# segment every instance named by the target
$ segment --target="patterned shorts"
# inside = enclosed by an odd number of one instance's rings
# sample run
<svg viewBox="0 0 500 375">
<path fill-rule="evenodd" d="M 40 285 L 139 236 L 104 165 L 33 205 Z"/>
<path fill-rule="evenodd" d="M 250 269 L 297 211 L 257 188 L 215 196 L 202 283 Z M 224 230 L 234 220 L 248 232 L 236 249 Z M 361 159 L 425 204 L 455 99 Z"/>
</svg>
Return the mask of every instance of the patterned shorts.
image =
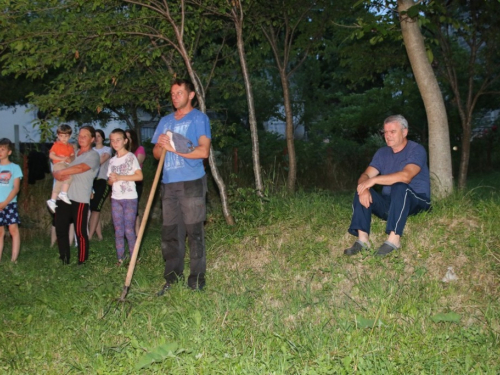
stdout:
<svg viewBox="0 0 500 375">
<path fill-rule="evenodd" d="M 11 202 L 2 210 L 0 210 L 0 226 L 8 226 L 14 224 L 20 224 L 20 219 L 19 217 L 17 203 L 15 202 Z"/>
</svg>

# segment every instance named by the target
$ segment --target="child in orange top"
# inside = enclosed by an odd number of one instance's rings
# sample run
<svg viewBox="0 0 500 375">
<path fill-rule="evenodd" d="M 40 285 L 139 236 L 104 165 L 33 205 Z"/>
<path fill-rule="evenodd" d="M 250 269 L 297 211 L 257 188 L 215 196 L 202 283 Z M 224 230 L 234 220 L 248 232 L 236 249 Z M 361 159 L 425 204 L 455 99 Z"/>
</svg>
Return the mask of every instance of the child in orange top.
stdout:
<svg viewBox="0 0 500 375">
<path fill-rule="evenodd" d="M 52 160 L 53 166 L 53 172 L 64 169 L 74 160 L 75 152 L 73 146 L 68 143 L 72 133 L 72 129 L 69 125 L 63 124 L 57 128 L 57 136 L 58 140 L 56 141 L 50 150 L 49 158 Z M 56 201 L 57 197 L 68 204 L 72 204 L 67 195 L 67 193 L 71 182 L 71 178 L 63 181 L 55 180 L 54 186 L 52 192 L 51 199 L 46 202 L 50 210 L 54 213 L 57 206 Z"/>
</svg>

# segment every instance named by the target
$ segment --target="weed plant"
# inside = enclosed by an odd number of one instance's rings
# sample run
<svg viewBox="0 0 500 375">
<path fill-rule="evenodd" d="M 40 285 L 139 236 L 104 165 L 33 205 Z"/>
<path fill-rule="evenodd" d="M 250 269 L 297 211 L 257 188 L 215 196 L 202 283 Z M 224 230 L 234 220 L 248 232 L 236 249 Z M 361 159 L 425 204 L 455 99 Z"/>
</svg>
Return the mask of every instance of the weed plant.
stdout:
<svg viewBox="0 0 500 375">
<path fill-rule="evenodd" d="M 9 242 L 0 266 L 0 374 L 365 374 L 500 374 L 499 313 L 500 234 L 497 221 L 500 214 L 499 173 L 486 179 L 476 179 L 469 189 L 435 203 L 432 211 L 411 218 L 405 231 L 402 250 L 380 260 L 368 252 L 352 257 L 345 257 L 341 251 L 352 244 L 354 238 L 346 233 L 351 213 L 351 193 L 301 192 L 292 197 L 276 192 L 263 202 L 246 190 L 234 191 L 233 214 L 237 220 L 234 228 L 226 225 L 216 201 L 211 201 L 206 227 L 208 264 L 207 287 L 203 292 L 193 292 L 180 283 L 162 297 L 154 295 L 162 286 L 163 262 L 160 247 L 161 225 L 154 219 L 147 227 L 127 302 L 118 302 L 127 270 L 116 266 L 113 232 L 106 226 L 104 242 L 91 242 L 90 259 L 84 267 L 77 267 L 75 257 L 69 266 L 60 265 L 56 248 L 50 248 L 48 236 L 23 241 L 18 264 L 9 263 Z M 375 247 L 383 241 L 384 221 L 374 219 L 372 240 Z M 449 283 L 442 280 L 450 266 L 459 278 Z"/>
</svg>

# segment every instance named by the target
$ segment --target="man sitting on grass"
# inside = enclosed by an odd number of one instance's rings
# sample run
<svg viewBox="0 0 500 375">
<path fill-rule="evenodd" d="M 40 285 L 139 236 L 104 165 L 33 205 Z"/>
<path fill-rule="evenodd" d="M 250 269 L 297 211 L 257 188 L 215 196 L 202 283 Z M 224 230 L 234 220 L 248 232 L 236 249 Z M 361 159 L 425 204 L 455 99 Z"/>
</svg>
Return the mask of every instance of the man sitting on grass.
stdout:
<svg viewBox="0 0 500 375">
<path fill-rule="evenodd" d="M 372 213 L 387 221 L 386 232 L 390 237 L 376 250 L 375 255 L 384 256 L 401 247 L 400 241 L 408 216 L 430 209 L 430 178 L 425 149 L 419 144 L 407 139 L 408 129 L 408 121 L 401 115 L 394 115 L 385 119 L 383 133 L 387 146 L 380 149 L 376 152 L 368 168 L 363 172 L 358 180 L 357 191 L 354 196 L 353 205 L 353 214 L 348 233 L 358 237 L 352 247 L 344 250 L 344 255 L 355 255 L 361 251 L 369 248 L 369 238 Z M 383 185 L 381 195 L 373 189 L 373 185 Z"/>
</svg>

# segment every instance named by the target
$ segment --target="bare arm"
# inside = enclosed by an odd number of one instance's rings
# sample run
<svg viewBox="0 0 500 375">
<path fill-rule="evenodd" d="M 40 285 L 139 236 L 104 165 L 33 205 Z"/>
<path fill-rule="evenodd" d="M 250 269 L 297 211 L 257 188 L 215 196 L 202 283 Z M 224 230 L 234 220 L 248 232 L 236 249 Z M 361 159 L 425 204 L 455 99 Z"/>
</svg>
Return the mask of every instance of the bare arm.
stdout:
<svg viewBox="0 0 500 375">
<path fill-rule="evenodd" d="M 83 173 L 91 169 L 90 166 L 84 163 L 81 163 L 76 165 L 54 172 L 53 173 L 54 178 L 57 180 L 63 181 L 68 179 L 71 175 Z"/>
<path fill-rule="evenodd" d="M 109 158 L 110 160 L 111 155 L 107 153 L 103 153 L 100 157 L 100 163 L 101 165 L 107 161 Z"/>
<path fill-rule="evenodd" d="M 407 164 L 401 171 L 386 175 L 377 175 L 368 178 L 363 181 L 362 182 L 358 181 L 358 194 L 362 193 L 370 188 L 375 185 L 392 185 L 399 182 L 402 182 L 407 184 L 411 182 L 414 177 L 419 173 L 421 169 L 418 165 L 414 164 Z"/>
<path fill-rule="evenodd" d="M 142 181 L 143 179 L 143 174 L 141 169 L 137 169 L 134 173 L 133 175 L 121 175 L 114 173 L 115 172 L 109 174 L 108 180 L 108 184 L 112 185 L 114 182 L 121 181 Z"/>
<path fill-rule="evenodd" d="M 20 179 L 19 177 L 14 179 L 13 188 L 7 197 L 3 202 L 0 202 L 0 211 L 4 209 L 14 198 L 18 193 L 20 189 Z"/>
<path fill-rule="evenodd" d="M 50 160 L 58 162 L 59 161 L 63 161 L 69 163 L 73 161 L 74 159 L 74 154 L 68 157 L 69 156 L 59 156 L 54 152 L 50 152 L 49 156 Z"/>
<path fill-rule="evenodd" d="M 209 138 L 204 135 L 198 139 L 198 146 L 190 153 L 185 154 L 177 152 L 173 149 L 170 143 L 170 138 L 165 134 L 159 135 L 158 141 L 155 146 L 153 150 L 153 154 L 156 160 L 160 159 L 161 155 L 163 149 L 176 154 L 187 159 L 204 159 L 209 156 L 211 141 Z"/>
<path fill-rule="evenodd" d="M 362 173 L 358 180 L 357 192 L 358 192 L 360 203 L 366 208 L 368 208 L 372 202 L 372 197 L 369 188 L 364 187 L 369 181 L 379 175 L 381 173 L 377 169 L 369 165 L 366 170 Z"/>
<path fill-rule="evenodd" d="M 145 159 L 146 155 L 141 153 L 142 154 L 139 154 L 136 156 L 138 161 L 140 165 L 142 165 Z"/>
</svg>

